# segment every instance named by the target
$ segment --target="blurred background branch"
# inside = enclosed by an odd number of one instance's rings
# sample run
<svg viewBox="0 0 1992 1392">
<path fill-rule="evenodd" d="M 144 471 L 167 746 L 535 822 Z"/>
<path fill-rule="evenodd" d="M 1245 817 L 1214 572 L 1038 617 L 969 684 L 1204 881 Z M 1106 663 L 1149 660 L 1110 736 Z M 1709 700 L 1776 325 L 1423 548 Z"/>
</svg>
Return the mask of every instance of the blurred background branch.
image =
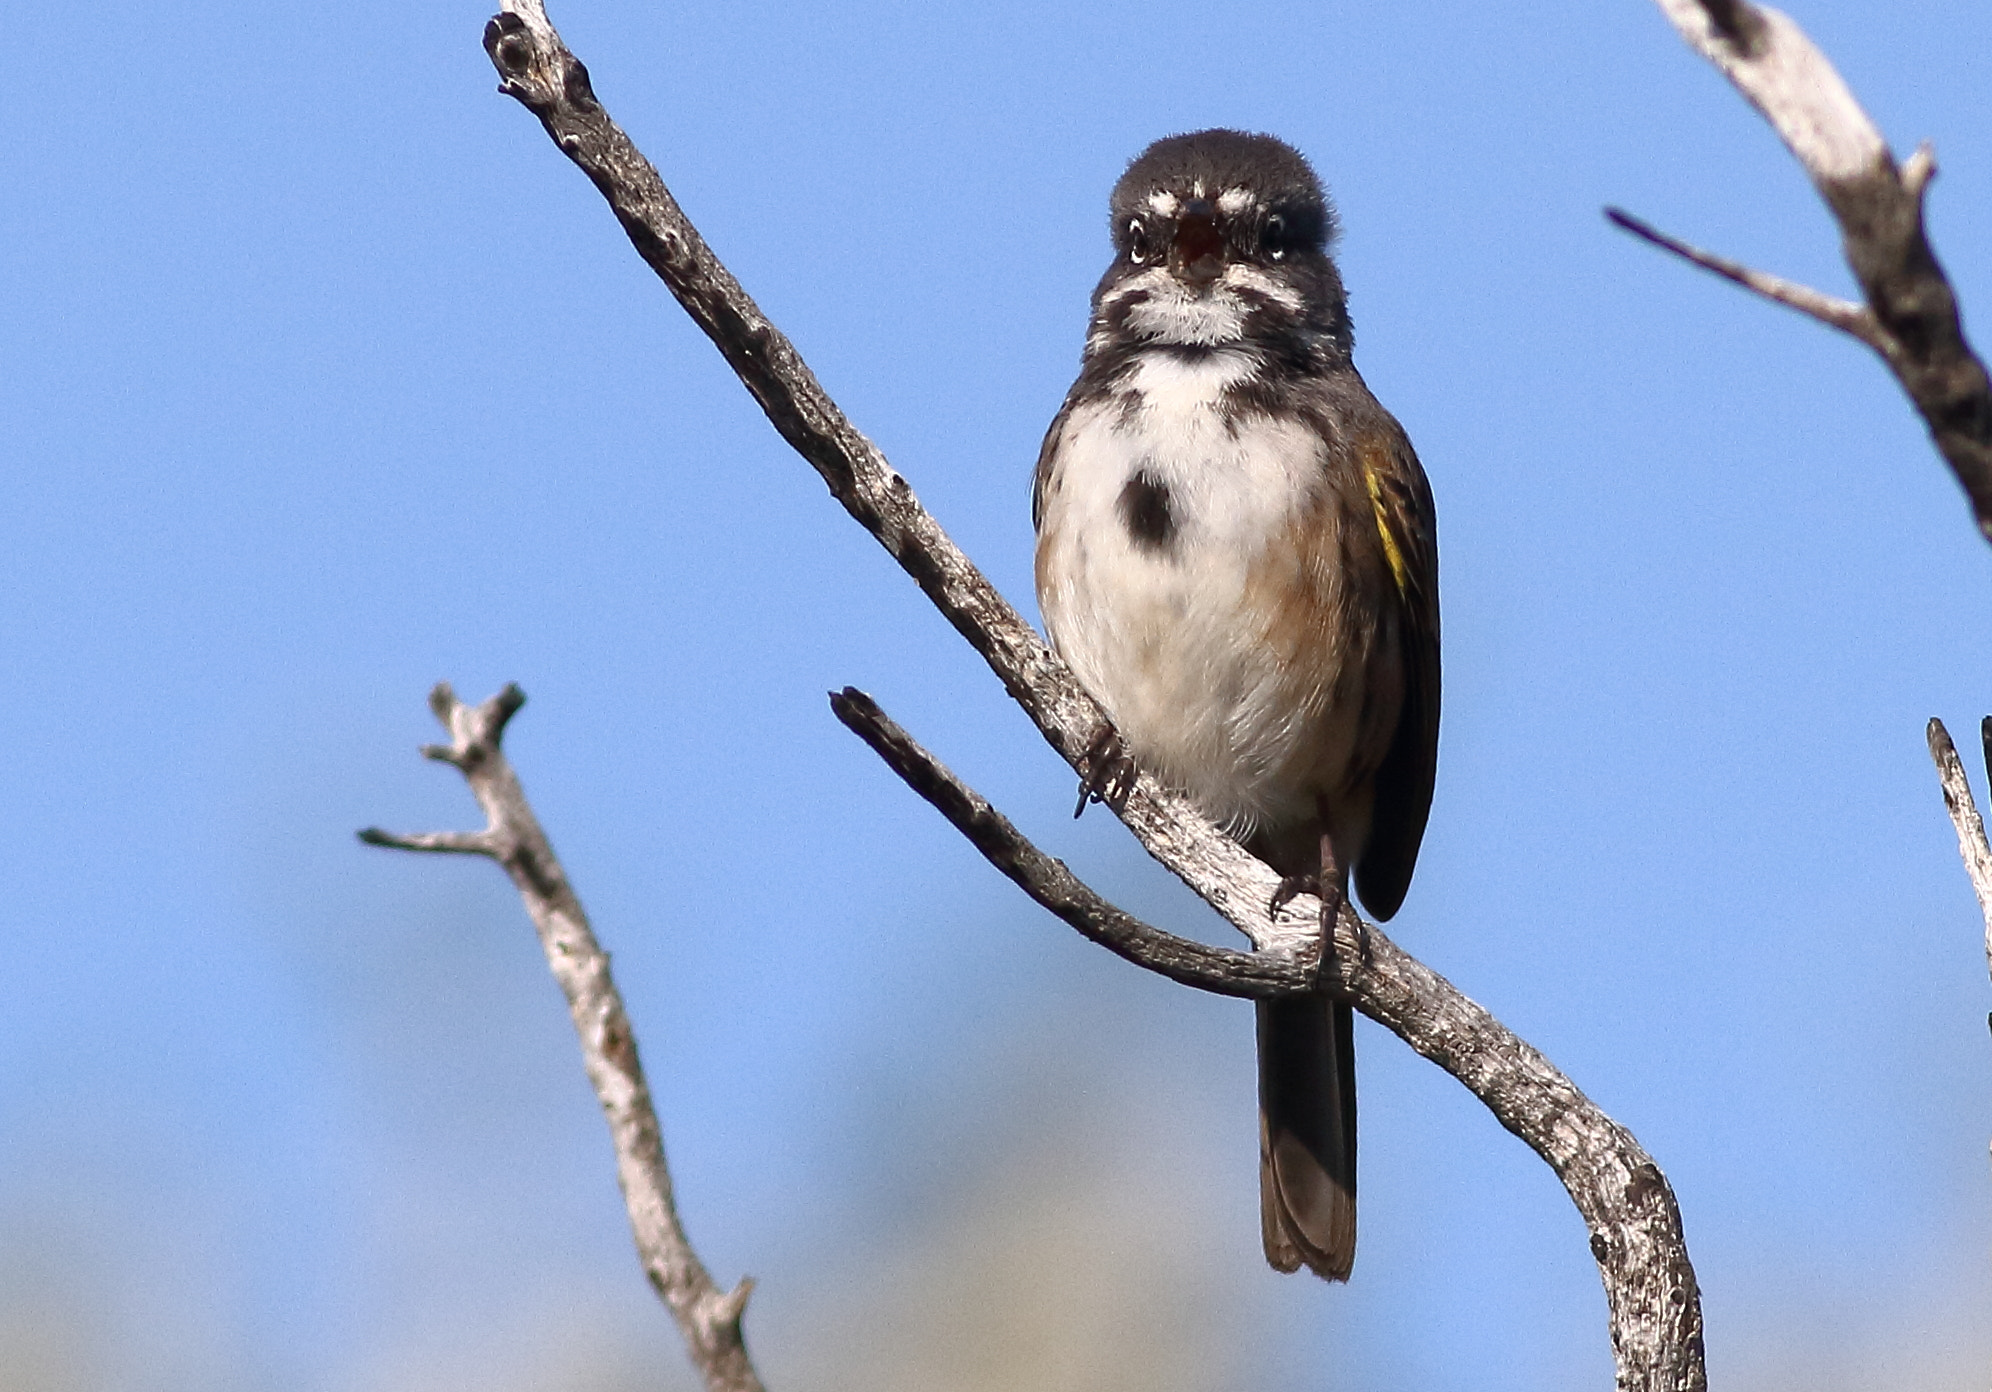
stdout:
<svg viewBox="0 0 1992 1392">
<path fill-rule="evenodd" d="M 451 738 L 449 744 L 425 746 L 424 756 L 457 767 L 489 819 L 481 833 L 397 834 L 370 827 L 357 834 L 368 845 L 417 851 L 482 854 L 498 862 L 513 881 L 536 927 L 546 960 L 567 1001 L 588 1074 L 610 1129 L 621 1187 L 643 1270 L 671 1313 L 709 1392 L 762 1392 L 762 1384 L 748 1356 L 740 1323 L 752 1282 L 744 1280 L 730 1292 L 720 1290 L 692 1247 L 678 1217 L 659 1127 L 630 1020 L 611 973 L 610 963 L 501 746 L 505 727 L 526 699 L 514 684 L 477 706 L 464 705 L 444 682 L 431 691 L 430 707 Z"/>
</svg>

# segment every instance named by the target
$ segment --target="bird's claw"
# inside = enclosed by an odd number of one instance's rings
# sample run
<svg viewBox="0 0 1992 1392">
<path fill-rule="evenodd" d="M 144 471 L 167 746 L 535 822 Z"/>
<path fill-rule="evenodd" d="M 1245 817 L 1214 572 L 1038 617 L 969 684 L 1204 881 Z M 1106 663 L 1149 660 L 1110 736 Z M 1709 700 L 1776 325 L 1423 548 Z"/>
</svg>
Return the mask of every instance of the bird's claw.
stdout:
<svg viewBox="0 0 1992 1392">
<path fill-rule="evenodd" d="M 1318 875 L 1302 875 L 1288 875 L 1283 877 L 1269 900 L 1268 907 L 1268 918 L 1276 919 L 1291 901 L 1302 894 L 1320 894 L 1320 881 Z"/>
<path fill-rule="evenodd" d="M 1289 875 L 1282 878 L 1268 904 L 1268 917 L 1276 920 L 1293 899 L 1303 894 L 1317 895 L 1322 900 L 1319 921 L 1321 958 L 1324 962 L 1333 956 L 1337 922 L 1344 905 L 1348 903 L 1346 894 L 1338 889 L 1325 888 L 1318 875 Z M 1358 914 L 1353 913 L 1359 960 L 1367 967 L 1373 962 L 1368 923 Z"/>
<path fill-rule="evenodd" d="M 1074 814 L 1075 819 L 1082 814 L 1089 802 L 1102 802 L 1117 812 L 1123 808 L 1136 780 L 1138 771 L 1134 760 L 1126 751 L 1118 732 L 1109 724 L 1103 724 L 1095 735 L 1080 763 L 1080 782 L 1078 799 Z"/>
</svg>

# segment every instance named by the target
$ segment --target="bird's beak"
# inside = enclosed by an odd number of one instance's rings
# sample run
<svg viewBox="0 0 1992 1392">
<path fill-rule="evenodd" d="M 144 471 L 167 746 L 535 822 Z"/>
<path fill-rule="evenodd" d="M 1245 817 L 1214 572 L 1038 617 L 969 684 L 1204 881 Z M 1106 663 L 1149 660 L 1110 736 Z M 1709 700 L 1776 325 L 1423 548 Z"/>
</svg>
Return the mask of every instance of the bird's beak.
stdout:
<svg viewBox="0 0 1992 1392">
<path fill-rule="evenodd" d="M 1188 202 L 1176 220 L 1171 259 L 1173 270 L 1179 278 L 1198 286 L 1206 285 L 1217 279 L 1223 268 L 1223 238 L 1218 228 L 1213 207 L 1207 200 L 1196 199 Z"/>
</svg>

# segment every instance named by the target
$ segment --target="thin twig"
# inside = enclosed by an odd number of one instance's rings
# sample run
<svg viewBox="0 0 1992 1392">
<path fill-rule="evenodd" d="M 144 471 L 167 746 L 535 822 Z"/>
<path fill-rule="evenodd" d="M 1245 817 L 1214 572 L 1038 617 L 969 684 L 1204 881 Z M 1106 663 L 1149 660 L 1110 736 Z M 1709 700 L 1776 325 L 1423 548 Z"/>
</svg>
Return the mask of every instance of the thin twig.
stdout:
<svg viewBox="0 0 1992 1392">
<path fill-rule="evenodd" d="M 1926 144 L 1899 168 L 1884 139 L 1828 59 L 1787 15 L 1749 0 L 1655 0 L 1687 42 L 1722 71 L 1769 122 L 1810 176 L 1841 228 L 1844 252 L 1865 297 L 1874 337 L 1836 322 L 1880 353 L 1923 418 L 1936 447 L 1964 488 L 1981 533 L 1992 540 L 1992 380 L 1963 335 L 1955 295 L 1927 238 L 1922 200 L 1935 170 L 1934 154 Z M 1688 257 L 1764 294 L 1758 286 L 1695 256 Z"/>
<path fill-rule="evenodd" d="M 484 833 L 448 832 L 397 834 L 371 827 L 360 830 L 357 835 L 362 842 L 379 847 L 429 853 L 466 854 L 497 857 L 497 843 Z"/>
<path fill-rule="evenodd" d="M 1099 706 L 914 498 L 912 490 L 826 394 L 795 350 L 712 253 L 651 166 L 600 105 L 584 68 L 555 33 L 539 0 L 509 0 L 485 31 L 485 46 L 502 79 L 501 90 L 534 112 L 558 147 L 598 186 L 639 253 L 713 342 L 784 438 L 815 468 L 844 508 L 884 546 L 985 660 L 1055 749 L 1076 769 L 1106 721 Z M 1459 1079 L 1510 1129 L 1554 1165 L 1589 1227 L 1607 1298 L 1618 1385 L 1627 1392 L 1700 1392 L 1705 1387 L 1699 1298 L 1671 1189 L 1645 1152 L 1553 1066 L 1433 973 L 1371 930 L 1371 955 L 1336 952 L 1322 980 Z M 1116 811 L 1147 850 L 1250 938 L 1258 952 L 1291 962 L 1316 939 L 1301 899 L 1278 921 L 1267 912 L 1278 878 L 1183 800 L 1144 773 Z"/>
<path fill-rule="evenodd" d="M 1940 776 L 1944 800 L 1958 837 L 1959 851 L 1985 919 L 1988 971 L 1992 971 L 1992 843 L 1988 843 L 1987 830 L 1977 807 L 1962 762 L 1942 721 L 1933 717 L 1927 727 L 1928 744 Z M 1987 753 L 1988 778 L 1992 778 L 1992 718 L 1988 718 L 1980 727 Z"/>
<path fill-rule="evenodd" d="M 478 706 L 464 706 L 445 682 L 431 692 L 431 708 L 451 735 L 450 745 L 425 747 L 424 754 L 459 768 L 490 822 L 484 832 L 399 835 L 369 829 L 358 834 L 370 844 L 417 850 L 468 852 L 489 855 L 506 868 L 532 917 L 551 969 L 568 1002 L 588 1073 L 608 1122 L 636 1246 L 648 1279 L 673 1316 L 710 1392 L 762 1392 L 762 1385 L 748 1357 L 740 1322 L 752 1283 L 745 1279 L 731 1292 L 720 1291 L 693 1249 L 677 1216 L 658 1123 L 626 1010 L 611 975 L 610 964 L 502 749 L 503 728 L 525 699 L 515 684 Z"/>
<path fill-rule="evenodd" d="M 1671 236 L 1617 207 L 1605 208 L 1607 218 L 1621 228 L 1776 303 L 1791 308 L 1853 336 L 1887 357 L 1896 349 L 1881 332 L 1872 314 L 1865 306 L 1833 296 L 1706 251 Z"/>
</svg>

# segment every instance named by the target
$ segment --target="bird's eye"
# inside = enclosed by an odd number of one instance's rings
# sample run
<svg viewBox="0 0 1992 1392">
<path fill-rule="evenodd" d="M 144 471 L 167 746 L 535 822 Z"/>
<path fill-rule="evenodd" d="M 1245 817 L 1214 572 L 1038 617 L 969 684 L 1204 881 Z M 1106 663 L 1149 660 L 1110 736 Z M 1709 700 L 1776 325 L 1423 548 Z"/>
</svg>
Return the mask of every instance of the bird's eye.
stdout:
<svg viewBox="0 0 1992 1392">
<path fill-rule="evenodd" d="M 1130 261 L 1137 265 L 1145 264 L 1152 256 L 1152 249 L 1145 225 L 1140 218 L 1132 218 L 1127 224 L 1128 254 Z"/>
<path fill-rule="evenodd" d="M 1288 251 L 1285 243 L 1286 221 L 1282 215 L 1274 213 L 1266 221 L 1263 227 L 1261 240 L 1264 251 L 1275 261 L 1283 259 Z"/>
</svg>

